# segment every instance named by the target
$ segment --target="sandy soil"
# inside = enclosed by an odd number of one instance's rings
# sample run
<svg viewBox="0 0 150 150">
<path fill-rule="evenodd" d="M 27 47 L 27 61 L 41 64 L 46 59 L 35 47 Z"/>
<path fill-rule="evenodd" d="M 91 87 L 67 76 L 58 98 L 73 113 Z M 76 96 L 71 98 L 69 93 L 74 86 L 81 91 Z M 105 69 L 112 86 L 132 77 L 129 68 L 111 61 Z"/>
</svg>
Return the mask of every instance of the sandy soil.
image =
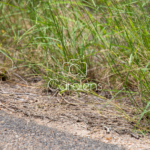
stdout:
<svg viewBox="0 0 150 150">
<path fill-rule="evenodd" d="M 150 134 L 142 135 L 137 133 L 137 131 L 133 133 L 134 125 L 133 123 L 126 120 L 123 115 L 116 111 L 112 105 L 106 105 L 106 100 L 99 98 L 95 96 L 82 93 L 78 95 L 74 92 L 70 97 L 67 93 L 61 96 L 56 93 L 48 93 L 41 87 L 41 83 L 40 78 L 32 78 L 28 84 L 24 81 L 18 79 L 13 82 L 7 81 L 2 81 L 0 84 L 0 107 L 17 116 L 25 118 L 28 120 L 32 120 L 38 124 L 43 125 L 50 127 L 56 128 L 62 131 L 66 131 L 75 135 L 79 135 L 83 137 L 88 137 L 94 139 L 100 140 L 106 143 L 115 144 L 126 147 L 129 150 L 146 150 L 150 149 Z"/>
</svg>

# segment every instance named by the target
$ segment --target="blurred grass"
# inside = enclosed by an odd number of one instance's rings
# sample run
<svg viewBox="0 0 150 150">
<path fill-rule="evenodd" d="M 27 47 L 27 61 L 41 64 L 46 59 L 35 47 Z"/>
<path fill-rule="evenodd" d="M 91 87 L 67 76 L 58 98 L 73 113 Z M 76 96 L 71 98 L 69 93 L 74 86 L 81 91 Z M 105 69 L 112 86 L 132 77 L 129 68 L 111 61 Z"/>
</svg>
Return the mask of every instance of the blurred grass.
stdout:
<svg viewBox="0 0 150 150">
<path fill-rule="evenodd" d="M 81 82 L 80 80 L 88 82 L 92 81 L 96 83 L 100 83 L 103 91 L 107 91 L 117 102 L 119 99 L 119 92 L 123 98 L 124 97 L 130 99 L 131 105 L 135 107 L 137 111 L 134 117 L 128 116 L 128 120 L 132 121 L 143 122 L 137 126 L 143 126 L 148 131 L 150 127 L 149 124 L 150 110 L 149 106 L 150 96 L 150 27 L 150 13 L 149 9 L 150 4 L 150 0 L 104 0 L 76 1 L 72 0 L 66 1 L 56 0 L 35 1 L 37 0 L 19 2 L 16 0 L 3 0 L 0 4 L 0 48 L 1 56 L 5 57 L 5 62 L 2 67 L 6 66 L 12 69 L 26 67 L 30 68 L 33 74 L 39 74 L 50 84 L 51 88 L 56 87 L 64 82 L 72 84 Z M 120 104 L 113 104 L 118 107 L 119 111 L 123 113 L 122 104 L 120 100 Z M 69 63 L 72 58 L 76 62 Z M 80 77 L 87 72 L 86 77 Z M 26 76 L 29 74 L 24 71 L 24 75 Z M 83 63 L 83 62 L 87 64 L 87 68 Z M 71 71 L 67 68 L 71 66 Z M 69 70 L 73 74 L 68 74 Z M 114 95 L 118 92 L 118 96 Z"/>
</svg>

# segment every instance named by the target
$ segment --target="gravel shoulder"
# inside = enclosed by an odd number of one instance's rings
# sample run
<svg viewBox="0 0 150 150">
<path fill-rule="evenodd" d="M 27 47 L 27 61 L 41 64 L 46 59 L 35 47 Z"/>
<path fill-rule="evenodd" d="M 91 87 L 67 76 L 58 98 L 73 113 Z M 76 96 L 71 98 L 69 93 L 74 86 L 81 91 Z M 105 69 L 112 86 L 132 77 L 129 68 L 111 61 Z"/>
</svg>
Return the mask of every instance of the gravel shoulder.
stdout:
<svg viewBox="0 0 150 150">
<path fill-rule="evenodd" d="M 61 132 L 53 128 L 51 128 L 33 123 L 34 122 L 28 122 L 22 118 L 17 118 L 9 114 L 2 110 L 0 110 L 0 149 L 5 150 L 3 149 L 9 150 L 13 149 L 14 150 L 26 150 L 24 149 L 33 150 L 58 150 L 74 150 L 72 149 L 79 150 L 84 149 L 91 150 L 125 150 L 124 148 L 120 148 L 117 146 L 110 144 L 106 144 L 97 140 L 93 140 L 88 138 L 84 138 L 79 136 L 75 136 L 71 134 L 63 132 Z"/>
<path fill-rule="evenodd" d="M 6 81 L 0 83 L 0 109 L 6 111 L 6 117 L 3 111 L 4 116 L 0 120 L 1 127 L 0 142 L 1 149 L 17 149 L 18 144 L 22 146 L 19 150 L 24 148 L 29 149 L 37 149 L 37 147 L 43 149 L 53 149 L 53 145 L 54 146 L 58 145 L 58 148 L 56 146 L 54 149 L 62 149 L 66 147 L 72 149 L 80 149 L 80 143 L 84 143 L 84 145 L 89 147 L 85 148 L 81 146 L 81 148 L 88 149 L 99 149 L 101 145 L 97 147 L 92 148 L 88 142 L 87 146 L 84 142 L 86 141 L 85 139 L 92 141 L 98 141 L 95 143 L 100 143 L 104 142 L 107 145 L 117 145 L 121 147 L 124 147 L 128 150 L 148 150 L 150 147 L 150 134 L 148 133 L 144 136 L 135 132 L 133 134 L 134 124 L 126 120 L 122 114 L 117 111 L 110 105 L 106 103 L 110 100 L 106 100 L 90 95 L 89 95 L 80 92 L 80 96 L 74 95 L 64 95 L 61 97 L 57 94 L 44 92 L 44 89 L 41 88 L 42 83 L 39 82 L 33 83 L 32 82 L 30 86 L 19 80 L 17 82 L 15 78 L 14 82 Z M 48 136 L 48 129 L 59 133 L 57 138 L 59 139 L 55 144 L 55 138 L 50 131 Z M 60 133 L 71 136 L 66 137 L 64 141 L 58 138 L 62 135 Z M 124 110 L 132 116 L 132 110 L 127 109 L 130 107 L 124 107 Z M 51 144 L 47 139 L 49 135 L 52 140 Z M 44 142 L 39 143 L 45 138 L 46 145 L 42 145 Z M 16 123 L 17 123 L 13 130 L 9 129 Z M 122 102 L 127 102 L 128 106 L 130 104 L 127 99 Z M 71 143 L 78 147 L 70 147 Z M 36 129 L 31 133 L 33 127 Z M 6 120 L 7 122 L 7 126 L 4 125 Z M 83 139 L 83 142 L 77 139 Z M 6 128 L 6 132 L 5 129 L 8 125 L 10 128 Z M 39 129 L 35 128 L 39 125 Z M 18 118 L 19 120 L 16 121 L 14 120 Z M 38 142 L 40 145 L 36 146 Z M 20 130 L 22 132 L 17 132 Z M 70 137 L 75 137 L 71 139 Z"/>
</svg>

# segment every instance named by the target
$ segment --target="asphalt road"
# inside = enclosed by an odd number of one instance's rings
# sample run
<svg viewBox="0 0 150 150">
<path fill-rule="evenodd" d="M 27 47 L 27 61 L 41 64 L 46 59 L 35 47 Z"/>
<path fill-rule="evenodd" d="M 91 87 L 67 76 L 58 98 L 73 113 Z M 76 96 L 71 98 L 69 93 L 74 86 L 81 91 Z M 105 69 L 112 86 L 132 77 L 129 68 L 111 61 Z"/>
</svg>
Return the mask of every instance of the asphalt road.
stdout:
<svg viewBox="0 0 150 150">
<path fill-rule="evenodd" d="M 58 131 L 57 129 L 51 128 L 44 126 L 38 125 L 32 122 L 27 123 L 27 121 L 22 118 L 21 119 L 13 117 L 12 115 L 8 114 L 4 111 L 0 110 L 0 150 L 52 150 L 126 150 L 123 148 L 119 148 L 118 146 L 106 144 L 102 142 L 95 140 L 72 135 L 68 133 Z"/>
</svg>

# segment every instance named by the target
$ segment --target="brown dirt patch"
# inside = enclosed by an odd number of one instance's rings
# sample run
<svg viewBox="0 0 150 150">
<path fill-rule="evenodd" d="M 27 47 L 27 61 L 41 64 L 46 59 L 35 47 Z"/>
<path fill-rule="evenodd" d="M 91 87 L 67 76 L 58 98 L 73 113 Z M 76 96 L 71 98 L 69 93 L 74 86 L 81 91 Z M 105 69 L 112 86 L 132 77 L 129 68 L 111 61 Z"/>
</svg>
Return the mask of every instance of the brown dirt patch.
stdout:
<svg viewBox="0 0 150 150">
<path fill-rule="evenodd" d="M 30 83 L 17 79 L 13 80 L 16 82 L 2 81 L 0 84 L 0 107 L 15 115 L 23 117 L 27 119 L 33 120 L 39 124 L 45 125 L 75 134 L 88 137 L 95 139 L 99 139 L 107 143 L 117 144 L 123 146 L 124 146 L 128 149 L 134 149 L 138 150 L 145 149 L 145 150 L 150 147 L 150 143 L 148 137 L 150 138 L 150 135 L 144 136 L 140 135 L 137 133 L 131 133 L 134 127 L 132 122 L 125 120 L 124 116 L 117 111 L 114 107 L 110 105 L 106 105 L 106 100 L 99 98 L 95 96 L 83 93 L 79 93 L 79 97 L 76 93 L 71 95 L 73 96 L 65 95 L 62 97 L 57 94 L 52 93 L 46 94 L 41 86 L 43 81 L 38 77 L 30 79 Z"/>
</svg>

